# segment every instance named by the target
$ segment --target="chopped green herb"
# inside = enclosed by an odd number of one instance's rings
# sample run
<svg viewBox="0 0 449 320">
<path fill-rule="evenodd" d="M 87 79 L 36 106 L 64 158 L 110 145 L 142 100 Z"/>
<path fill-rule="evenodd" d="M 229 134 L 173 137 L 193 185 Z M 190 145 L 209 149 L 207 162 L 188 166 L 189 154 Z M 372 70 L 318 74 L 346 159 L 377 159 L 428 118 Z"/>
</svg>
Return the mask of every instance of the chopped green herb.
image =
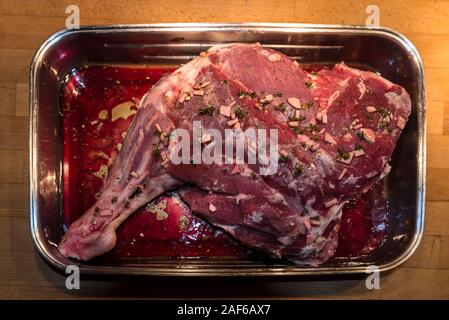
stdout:
<svg viewBox="0 0 449 320">
<path fill-rule="evenodd" d="M 345 150 L 340 148 L 337 152 L 338 152 L 338 157 L 342 159 L 346 160 L 350 158 L 350 154 L 347 150 L 346 152 Z"/>
<path fill-rule="evenodd" d="M 289 161 L 289 157 L 284 155 L 281 155 L 279 158 L 279 162 L 284 163 Z"/>
<path fill-rule="evenodd" d="M 309 123 L 308 129 L 311 133 L 315 132 L 319 132 L 320 130 L 320 128 L 316 125 L 311 123 L 310 125 Z"/>
<path fill-rule="evenodd" d="M 155 136 L 160 137 L 161 134 L 160 133 L 156 128 L 153 132 L 154 137 Z"/>
<path fill-rule="evenodd" d="M 356 134 L 360 140 L 365 141 L 366 139 L 366 138 L 363 132 L 362 131 L 358 131 Z"/>
<path fill-rule="evenodd" d="M 211 105 L 210 106 L 200 109 L 199 108 L 198 114 L 201 115 L 207 115 L 212 116 L 215 110 L 215 107 Z"/>
<path fill-rule="evenodd" d="M 160 149 L 156 146 L 154 146 L 152 150 L 152 155 L 153 157 L 157 157 L 160 156 Z"/>
<path fill-rule="evenodd" d="M 254 92 L 250 92 L 240 91 L 239 94 L 238 93 L 240 99 L 242 99 L 246 96 L 248 96 L 252 98 L 256 98 L 257 96 L 258 95 Z"/>
<path fill-rule="evenodd" d="M 385 122 L 380 122 L 378 126 L 380 128 L 378 129 L 382 129 L 386 127 L 387 127 L 387 123 Z"/>
<path fill-rule="evenodd" d="M 303 171 L 303 167 L 301 163 L 297 162 L 299 163 L 296 163 L 294 170 L 294 175 L 297 176 L 301 175 Z"/>
<path fill-rule="evenodd" d="M 240 119 L 244 118 L 245 114 L 245 112 L 239 107 L 237 107 L 235 111 L 235 115 L 236 115 L 238 119 Z"/>
<path fill-rule="evenodd" d="M 388 133 L 390 133 L 394 130 L 390 127 L 387 128 Z"/>
<path fill-rule="evenodd" d="M 118 199 L 118 198 L 119 197 L 115 196 L 111 199 L 111 203 L 116 203 Z"/>
<path fill-rule="evenodd" d="M 385 110 L 387 109 L 382 108 L 378 108 L 377 111 L 379 113 L 380 113 L 382 118 L 387 118 L 385 117 L 389 116 L 389 111 Z"/>
<path fill-rule="evenodd" d="M 295 133 L 298 134 L 303 134 L 304 132 L 301 128 L 297 127 L 295 128 L 294 129 Z"/>
<path fill-rule="evenodd" d="M 366 119 L 371 120 L 373 119 L 372 114 L 368 113 L 366 113 L 364 114 Z"/>
<path fill-rule="evenodd" d="M 274 93 L 273 96 L 276 97 L 281 97 L 284 95 L 282 93 L 278 92 L 276 93 Z"/>
<path fill-rule="evenodd" d="M 313 85 L 312 86 L 312 82 L 307 81 L 303 83 L 305 84 L 304 85 L 309 89 L 311 89 Z"/>
<path fill-rule="evenodd" d="M 227 85 L 228 83 L 228 79 L 227 81 L 226 79 L 222 81 L 222 83 Z"/>
<path fill-rule="evenodd" d="M 360 145 L 359 144 L 355 144 L 354 149 L 355 150 L 363 150 L 363 147 Z"/>
<path fill-rule="evenodd" d="M 278 110 L 284 112 L 286 109 L 286 107 L 284 103 L 281 103 L 273 108 L 276 110 Z"/>
<path fill-rule="evenodd" d="M 304 109 L 311 109 L 309 108 L 313 107 L 313 101 L 308 101 L 310 102 L 305 102 L 301 104 L 301 107 Z"/>
</svg>

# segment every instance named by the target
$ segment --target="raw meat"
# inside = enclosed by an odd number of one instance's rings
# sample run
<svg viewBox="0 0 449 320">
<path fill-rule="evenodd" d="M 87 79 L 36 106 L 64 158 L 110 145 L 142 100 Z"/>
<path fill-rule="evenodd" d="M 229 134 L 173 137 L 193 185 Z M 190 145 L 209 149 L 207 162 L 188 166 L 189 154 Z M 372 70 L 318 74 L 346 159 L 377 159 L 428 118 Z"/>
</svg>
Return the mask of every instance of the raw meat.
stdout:
<svg viewBox="0 0 449 320">
<path fill-rule="evenodd" d="M 143 97 L 119 155 L 111 170 L 96 204 L 71 226 L 59 245 L 59 250 L 66 256 L 86 260 L 109 251 L 115 244 L 115 230 L 132 212 L 165 191 L 180 188 L 180 195 L 196 214 L 226 231 L 245 245 L 261 250 L 275 257 L 284 257 L 298 264 L 317 265 L 332 257 L 337 246 L 339 224 L 342 206 L 353 197 L 366 191 L 389 171 L 388 163 L 398 138 L 410 114 L 410 98 L 404 89 L 371 72 L 356 70 L 342 64 L 314 73 L 307 72 L 285 55 L 257 44 L 232 44 L 213 47 L 203 54 L 160 81 Z M 262 175 L 267 163 L 239 164 L 194 163 L 195 151 L 192 147 L 187 163 L 175 165 L 167 157 L 179 144 L 167 137 L 175 129 L 184 129 L 193 135 L 193 121 L 200 121 L 203 129 L 215 129 L 225 137 L 224 129 L 277 129 L 278 136 L 279 165 L 275 174 Z M 224 141 L 213 141 L 205 135 L 191 138 L 202 140 L 202 150 L 215 145 L 224 146 Z M 251 147 L 258 149 L 248 142 L 245 149 L 247 157 Z"/>
</svg>

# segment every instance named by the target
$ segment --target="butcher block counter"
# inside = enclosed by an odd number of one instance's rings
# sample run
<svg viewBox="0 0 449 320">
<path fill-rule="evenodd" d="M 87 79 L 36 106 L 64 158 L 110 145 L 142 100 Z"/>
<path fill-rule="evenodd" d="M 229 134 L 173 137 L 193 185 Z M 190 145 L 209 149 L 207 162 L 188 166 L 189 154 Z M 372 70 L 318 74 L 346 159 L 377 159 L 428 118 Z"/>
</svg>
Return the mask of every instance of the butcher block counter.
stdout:
<svg viewBox="0 0 449 320">
<path fill-rule="evenodd" d="M 327 1 L 323 0 L 303 1 L 296 0 L 274 1 L 233 0 L 201 1 L 132 1 L 120 0 L 96 1 L 78 0 L 75 4 L 79 7 L 81 25 L 94 25 L 175 22 L 283 22 L 362 25 L 372 13 L 370 5 L 376 4 L 380 11 L 380 24 L 401 32 L 414 43 L 422 56 L 425 67 L 427 108 L 427 186 L 426 223 L 423 239 L 415 254 L 401 266 L 391 271 L 381 274 L 379 290 L 367 290 L 363 276 L 315 277 L 280 279 L 268 279 L 264 278 L 227 280 L 223 279 L 144 279 L 91 279 L 81 278 L 81 289 L 68 291 L 65 286 L 65 277 L 51 269 L 34 250 L 29 233 L 29 203 L 28 124 L 29 66 L 34 52 L 49 35 L 65 27 L 67 15 L 66 8 L 75 1 L 38 0 L 34 1 L 0 0 L 0 11 L 0 299 L 23 299 L 44 298 L 57 299 L 137 297 L 142 298 L 361 298 L 371 299 L 449 298 L 449 97 L 449 15 L 449 1 Z"/>
</svg>

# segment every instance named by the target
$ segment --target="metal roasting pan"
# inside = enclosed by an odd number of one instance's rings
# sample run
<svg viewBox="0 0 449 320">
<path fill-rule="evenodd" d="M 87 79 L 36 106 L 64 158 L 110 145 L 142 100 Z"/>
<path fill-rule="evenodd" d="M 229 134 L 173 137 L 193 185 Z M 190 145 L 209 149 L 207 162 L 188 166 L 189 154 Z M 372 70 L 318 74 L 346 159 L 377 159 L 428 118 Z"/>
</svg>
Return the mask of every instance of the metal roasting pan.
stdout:
<svg viewBox="0 0 449 320">
<path fill-rule="evenodd" d="M 32 239 L 41 256 L 56 269 L 63 270 L 69 265 L 78 265 L 82 274 L 146 275 L 153 276 L 276 276 L 363 273 L 369 265 L 377 265 L 380 271 L 392 269 L 407 260 L 417 248 L 423 233 L 425 206 L 425 164 L 426 160 L 425 121 L 425 96 L 423 66 L 419 53 L 410 41 L 396 31 L 384 28 L 371 28 L 355 26 L 331 25 L 247 23 L 241 24 L 162 24 L 83 27 L 77 30 L 64 30 L 56 33 L 47 39 L 38 50 L 32 62 L 30 72 L 30 221 Z M 89 262 L 78 262 L 63 257 L 55 248 L 62 235 L 62 131 L 59 101 L 60 86 L 66 76 L 72 69 L 91 64 L 114 64 L 163 65 L 184 63 L 212 45 L 226 42 L 257 42 L 285 53 L 301 63 L 336 63 L 344 60 L 348 65 L 375 70 L 390 81 L 404 86 L 412 98 L 412 113 L 392 158 L 392 171 L 385 180 L 386 192 L 390 207 L 387 231 L 383 244 L 369 255 L 354 259 L 335 259 L 316 268 L 295 266 L 290 264 L 228 258 L 174 259 L 165 258 L 139 259 L 105 262 L 100 259 Z"/>
</svg>

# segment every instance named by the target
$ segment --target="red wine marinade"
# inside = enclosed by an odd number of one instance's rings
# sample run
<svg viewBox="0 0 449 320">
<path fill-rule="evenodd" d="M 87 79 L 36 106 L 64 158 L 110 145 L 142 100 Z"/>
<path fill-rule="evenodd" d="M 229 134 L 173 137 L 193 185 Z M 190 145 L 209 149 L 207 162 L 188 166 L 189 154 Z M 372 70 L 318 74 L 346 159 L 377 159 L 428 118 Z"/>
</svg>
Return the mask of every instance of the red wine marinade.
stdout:
<svg viewBox="0 0 449 320">
<path fill-rule="evenodd" d="M 63 150 L 64 161 L 63 170 L 63 185 L 64 229 L 78 218 L 94 203 L 108 169 L 117 156 L 123 142 L 124 137 L 141 98 L 162 76 L 173 71 L 176 67 L 156 67 L 146 68 L 103 66 L 91 66 L 71 71 L 62 87 L 61 98 L 64 137 Z M 117 229 L 117 246 L 106 255 L 113 258 L 124 257 L 156 257 L 161 256 L 180 257 L 231 256 L 242 257 L 249 253 L 248 249 L 238 243 L 225 233 L 193 215 L 176 193 L 167 193 L 133 214 Z M 355 257 L 367 254 L 379 246 L 385 233 L 387 206 L 383 196 L 383 187 L 379 185 L 346 206 L 343 211 L 337 256 L 344 257 Z"/>
</svg>

